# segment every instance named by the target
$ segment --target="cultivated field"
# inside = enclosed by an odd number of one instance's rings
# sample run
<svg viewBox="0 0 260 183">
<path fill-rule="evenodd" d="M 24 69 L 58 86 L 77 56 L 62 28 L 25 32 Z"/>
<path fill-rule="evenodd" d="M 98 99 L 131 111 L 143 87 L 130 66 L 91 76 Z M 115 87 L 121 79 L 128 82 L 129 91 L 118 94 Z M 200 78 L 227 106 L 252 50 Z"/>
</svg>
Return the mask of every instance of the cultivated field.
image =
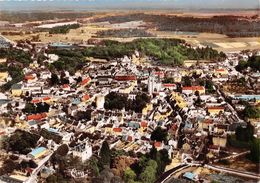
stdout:
<svg viewBox="0 0 260 183">
<path fill-rule="evenodd" d="M 148 22 L 138 21 L 140 20 L 119 23 L 101 22 L 93 22 L 94 19 L 110 16 L 114 16 L 125 15 L 130 12 L 106 12 L 94 15 L 91 17 L 77 19 L 84 22 L 82 27 L 72 30 L 67 34 L 54 34 L 52 35 L 47 32 L 43 32 L 31 34 L 16 35 L 12 35 L 4 36 L 9 39 L 15 41 L 28 39 L 31 40 L 34 36 L 39 35 L 39 40 L 46 43 L 53 42 L 73 42 L 79 43 L 87 41 L 91 38 L 102 39 L 110 39 L 120 41 L 131 41 L 137 37 L 121 38 L 114 37 L 102 38 L 97 38 L 96 32 L 103 30 L 130 29 L 137 28 L 143 28 L 147 25 L 147 31 L 155 35 L 159 38 L 177 38 L 186 40 L 189 43 L 194 46 L 210 46 L 220 51 L 229 52 L 234 51 L 238 51 L 246 49 L 260 49 L 260 37 L 254 37 L 232 38 L 225 36 L 227 35 L 212 33 L 197 33 L 176 31 L 159 31 L 152 27 L 150 27 Z M 155 11 L 147 11 L 146 14 L 151 14 L 158 15 L 162 14 L 167 15 L 188 16 L 201 17 L 210 17 L 218 15 L 230 15 L 251 16 L 255 14 L 255 11 L 242 11 L 232 12 L 228 11 L 214 12 L 187 12 Z M 9 30 L 0 29 L 2 32 L 9 31 Z M 141 13 L 137 11 L 138 12 L 131 12 L 132 13 Z"/>
</svg>

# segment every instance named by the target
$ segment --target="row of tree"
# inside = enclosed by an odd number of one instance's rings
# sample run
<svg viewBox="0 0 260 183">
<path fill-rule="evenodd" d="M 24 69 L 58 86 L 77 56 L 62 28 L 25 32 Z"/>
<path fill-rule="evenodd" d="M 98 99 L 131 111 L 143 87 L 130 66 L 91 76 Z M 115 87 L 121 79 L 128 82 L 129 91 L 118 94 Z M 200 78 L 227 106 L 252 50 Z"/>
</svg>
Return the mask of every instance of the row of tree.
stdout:
<svg viewBox="0 0 260 183">
<path fill-rule="evenodd" d="M 113 29 L 115 30 L 110 30 L 98 31 L 97 34 L 98 37 L 118 37 L 122 38 L 137 37 L 154 37 L 156 36 L 152 34 L 143 29 Z"/>
<path fill-rule="evenodd" d="M 70 33 L 68 32 L 72 29 L 76 29 L 80 27 L 80 24 L 72 24 L 70 25 L 66 25 L 54 27 L 49 30 L 49 33 L 52 34 L 65 34 Z"/>
<path fill-rule="evenodd" d="M 255 71 L 260 71 L 260 56 L 257 56 L 255 55 L 251 57 L 247 60 L 249 61 L 246 61 L 242 60 L 238 62 L 240 63 L 236 66 L 236 70 L 240 72 L 241 72 L 248 68 L 248 67 Z"/>
<path fill-rule="evenodd" d="M 129 110 L 135 111 L 135 112 L 139 113 L 143 112 L 142 111 L 150 101 L 150 97 L 145 93 L 138 93 L 135 98 L 134 100 L 130 99 L 128 99 L 128 97 L 129 96 L 114 92 L 112 92 L 108 94 L 105 99 L 105 103 L 104 107 L 107 109 L 113 110 L 115 109 L 122 110 L 123 108 L 128 111 Z"/>
</svg>

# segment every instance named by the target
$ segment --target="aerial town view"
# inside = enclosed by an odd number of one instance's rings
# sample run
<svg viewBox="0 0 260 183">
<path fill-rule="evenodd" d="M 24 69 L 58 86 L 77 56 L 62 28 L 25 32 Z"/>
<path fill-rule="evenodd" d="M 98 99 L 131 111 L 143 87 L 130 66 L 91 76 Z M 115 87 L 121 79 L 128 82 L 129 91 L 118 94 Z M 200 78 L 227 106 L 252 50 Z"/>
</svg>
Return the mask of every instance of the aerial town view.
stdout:
<svg viewBox="0 0 260 183">
<path fill-rule="evenodd" d="M 0 183 L 188 183 L 192 182 L 211 183 L 260 183 L 260 0 L 83 0 L 0 0 Z"/>
</svg>

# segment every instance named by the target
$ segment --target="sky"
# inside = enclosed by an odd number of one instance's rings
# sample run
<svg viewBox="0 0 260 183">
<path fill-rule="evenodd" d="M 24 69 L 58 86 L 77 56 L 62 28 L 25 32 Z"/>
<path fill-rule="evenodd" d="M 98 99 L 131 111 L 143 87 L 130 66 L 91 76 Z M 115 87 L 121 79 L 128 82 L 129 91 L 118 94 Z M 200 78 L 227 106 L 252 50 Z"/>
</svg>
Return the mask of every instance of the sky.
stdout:
<svg viewBox="0 0 260 183">
<path fill-rule="evenodd" d="M 88 10 L 103 9 L 136 9 L 254 9 L 258 8 L 258 4 L 260 3 L 260 0 L 0 0 L 0 10 L 24 10 L 55 9 Z"/>
</svg>

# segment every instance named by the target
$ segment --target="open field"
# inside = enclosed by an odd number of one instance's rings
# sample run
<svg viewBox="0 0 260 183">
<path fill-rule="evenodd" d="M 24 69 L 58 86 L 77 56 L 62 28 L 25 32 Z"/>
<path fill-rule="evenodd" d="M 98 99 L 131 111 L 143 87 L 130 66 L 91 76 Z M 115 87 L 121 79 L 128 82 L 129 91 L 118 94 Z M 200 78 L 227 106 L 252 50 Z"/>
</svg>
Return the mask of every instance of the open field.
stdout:
<svg viewBox="0 0 260 183">
<path fill-rule="evenodd" d="M 147 32 L 149 32 L 155 35 L 159 38 L 173 38 L 184 39 L 189 43 L 194 46 L 210 46 L 220 51 L 228 52 L 233 51 L 238 51 L 246 49 L 260 49 L 260 37 L 236 38 L 230 38 L 226 36 L 221 34 L 207 33 L 201 33 L 195 34 L 185 33 L 157 31 L 152 29 Z M 103 30 L 109 30 L 116 29 L 114 28 L 122 25 L 116 24 L 116 26 L 108 24 L 109 25 L 96 26 L 98 25 L 85 25 L 78 29 L 72 30 L 67 34 L 57 34 L 51 35 L 47 32 L 41 32 L 36 34 L 16 35 L 12 35 L 4 36 L 11 40 L 16 41 L 23 39 L 31 39 L 39 33 L 39 40 L 46 43 L 51 42 L 81 42 L 86 41 L 91 38 L 96 37 L 96 32 Z M 136 38 L 132 37 L 126 38 L 119 38 L 112 37 L 108 38 L 96 38 L 99 39 L 110 39 L 120 41 L 131 41 Z M 124 28 L 128 28 L 127 25 L 133 25 L 130 23 L 128 24 L 123 24 Z"/>
<path fill-rule="evenodd" d="M 260 47 L 260 37 L 231 38 L 226 36 L 226 35 L 211 33 L 200 33 L 196 35 L 184 34 L 181 35 L 174 32 L 169 32 L 158 31 L 152 30 L 151 32 L 161 38 L 177 38 L 186 40 L 186 41 L 192 45 L 197 46 L 201 45 L 202 46 L 209 46 L 214 48 L 220 51 L 228 51 L 226 52 L 234 51 L 238 51 L 246 49 L 259 49 Z"/>
<path fill-rule="evenodd" d="M 188 32 L 178 31 L 161 31 L 149 22 L 142 20 L 143 16 L 141 14 L 139 18 L 127 15 L 133 14 L 144 13 L 144 15 L 163 15 L 183 17 L 210 18 L 208 17 L 230 15 L 248 17 L 255 15 L 256 11 L 251 10 L 249 11 L 236 11 L 198 12 L 195 11 L 191 12 L 171 11 L 156 10 L 158 11 L 148 11 L 144 12 L 136 11 L 111 11 L 86 14 L 86 17 L 83 17 L 84 13 L 69 15 L 72 17 L 80 16 L 75 19 L 70 19 L 71 22 L 77 20 L 83 23 L 81 28 L 72 30 L 67 34 L 55 34 L 51 35 L 47 32 L 42 32 L 29 34 L 7 35 L 5 37 L 11 40 L 15 41 L 27 39 L 31 40 L 34 36 L 39 35 L 39 40 L 45 43 L 54 42 L 68 42 L 79 43 L 87 41 L 91 38 L 100 39 L 110 39 L 120 41 L 131 41 L 137 37 L 122 38 L 112 37 L 98 38 L 96 32 L 104 30 L 130 29 L 133 28 L 143 28 L 147 29 L 147 32 L 151 33 L 158 38 L 174 38 L 183 39 L 193 46 L 209 46 L 219 51 L 230 52 L 235 51 L 239 51 L 247 49 L 260 49 L 260 37 L 241 37 L 231 38 L 223 34 L 211 33 Z M 0 32 L 7 32 L 13 29 L 11 29 L 1 27 Z M 43 24 L 53 22 L 49 20 L 47 20 L 42 22 Z M 103 18 L 105 20 L 112 20 L 115 22 L 110 22 L 108 21 L 102 22 Z M 24 31 L 23 28 L 17 28 L 16 31 Z M 106 17 L 117 17 L 114 19 Z M 59 16 L 61 16 L 62 12 L 59 12 Z M 65 14 L 69 14 L 69 12 L 64 12 Z"/>
</svg>

